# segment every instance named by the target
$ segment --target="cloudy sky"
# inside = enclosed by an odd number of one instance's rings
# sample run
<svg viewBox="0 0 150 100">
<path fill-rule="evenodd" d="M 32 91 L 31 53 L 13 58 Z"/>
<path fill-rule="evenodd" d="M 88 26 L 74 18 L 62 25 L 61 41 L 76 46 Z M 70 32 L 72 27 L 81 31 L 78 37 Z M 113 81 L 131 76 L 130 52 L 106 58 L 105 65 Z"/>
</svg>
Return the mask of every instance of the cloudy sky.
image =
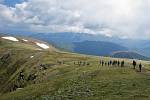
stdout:
<svg viewBox="0 0 150 100">
<path fill-rule="evenodd" d="M 75 32 L 95 34 L 102 34 L 106 36 L 110 37 L 114 36 L 122 38 L 133 38 L 133 37 L 138 39 L 142 38 L 146 39 L 150 39 L 150 0 L 0 0 L 0 32 L 9 32 L 14 31 L 21 32 L 25 31 L 26 32 L 40 33 L 63 32 Z"/>
</svg>

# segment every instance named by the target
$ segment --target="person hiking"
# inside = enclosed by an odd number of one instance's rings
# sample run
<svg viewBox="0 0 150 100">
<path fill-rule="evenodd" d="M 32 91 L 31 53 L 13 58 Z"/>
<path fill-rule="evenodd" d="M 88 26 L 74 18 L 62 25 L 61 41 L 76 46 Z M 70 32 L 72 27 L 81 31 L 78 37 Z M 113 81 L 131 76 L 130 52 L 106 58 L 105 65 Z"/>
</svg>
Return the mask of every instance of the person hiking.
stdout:
<svg viewBox="0 0 150 100">
<path fill-rule="evenodd" d="M 102 61 L 102 67 L 104 65 L 104 61 Z"/>
<path fill-rule="evenodd" d="M 133 69 L 135 69 L 136 65 L 136 61 L 134 59 L 133 61 Z"/>
<path fill-rule="evenodd" d="M 142 64 L 140 62 L 139 66 L 139 70 L 141 73 L 142 68 Z"/>
<path fill-rule="evenodd" d="M 121 67 L 124 67 L 124 61 L 121 62 Z"/>
<path fill-rule="evenodd" d="M 120 61 L 118 59 L 117 65 L 118 63 L 118 67 L 120 65 Z"/>
<path fill-rule="evenodd" d="M 108 60 L 108 65 L 109 67 L 110 63 Z"/>
<path fill-rule="evenodd" d="M 110 65 L 112 65 L 112 61 L 110 59 Z"/>
</svg>

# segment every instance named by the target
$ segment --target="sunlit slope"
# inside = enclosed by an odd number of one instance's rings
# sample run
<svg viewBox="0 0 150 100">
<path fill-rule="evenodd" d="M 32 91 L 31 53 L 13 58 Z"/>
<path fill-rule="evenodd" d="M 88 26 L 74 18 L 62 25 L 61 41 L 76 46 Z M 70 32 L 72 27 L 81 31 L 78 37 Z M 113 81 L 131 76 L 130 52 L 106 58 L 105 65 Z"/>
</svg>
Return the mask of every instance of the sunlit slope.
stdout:
<svg viewBox="0 0 150 100">
<path fill-rule="evenodd" d="M 3 39 L 0 39 L 0 91 L 1 95 L 0 96 L 0 100 L 13 100 L 11 99 L 18 100 L 66 100 L 70 99 L 77 100 L 150 100 L 150 68 L 149 70 L 150 63 L 147 61 L 137 61 L 142 62 L 143 66 L 142 72 L 138 72 L 138 66 L 135 71 L 132 67 L 132 60 L 125 59 L 125 67 L 111 66 L 105 65 L 103 66 L 99 65 L 99 57 L 75 54 L 63 52 L 58 51 L 58 50 L 51 46 L 51 48 L 45 50 L 45 49 L 40 48 L 36 45 L 31 43 L 30 44 L 22 42 L 15 42 Z M 114 60 L 113 58 L 101 57 L 106 63 L 110 60 Z M 85 64 L 77 65 L 78 61 L 81 61 Z M 115 59 L 120 61 L 124 59 L 122 59 Z"/>
<path fill-rule="evenodd" d="M 14 78 L 16 78 L 16 76 L 20 70 L 22 70 L 27 66 L 33 68 L 32 65 L 37 64 L 37 61 L 41 59 L 43 58 L 41 57 L 45 54 L 45 50 L 47 52 L 56 52 L 57 50 L 53 47 L 49 45 L 49 47 L 50 48 L 46 49 L 41 48 L 34 43 L 38 41 L 33 40 L 27 41 L 29 42 L 21 41 L 22 40 L 18 39 L 20 41 L 16 42 L 10 40 L 2 39 L 1 37 L 0 42 L 0 73 L 1 79 L 0 83 L 1 83 L 0 87 L 4 89 L 5 92 L 5 89 L 7 93 L 8 89 L 10 92 L 11 83 Z M 10 87 L 7 86 L 10 85 Z M 9 84 L 6 84 L 7 83 Z M 6 88 L 3 88 L 4 87 Z"/>
</svg>

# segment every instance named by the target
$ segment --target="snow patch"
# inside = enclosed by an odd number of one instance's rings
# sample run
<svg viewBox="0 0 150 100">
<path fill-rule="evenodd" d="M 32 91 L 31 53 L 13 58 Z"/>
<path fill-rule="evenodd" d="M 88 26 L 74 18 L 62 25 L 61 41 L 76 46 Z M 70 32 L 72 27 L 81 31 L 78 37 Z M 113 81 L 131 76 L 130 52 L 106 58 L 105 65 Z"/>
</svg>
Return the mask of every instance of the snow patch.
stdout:
<svg viewBox="0 0 150 100">
<path fill-rule="evenodd" d="M 29 41 L 25 39 L 21 39 L 25 42 L 27 42 Z"/>
<path fill-rule="evenodd" d="M 33 58 L 35 56 L 30 56 L 30 58 Z"/>
<path fill-rule="evenodd" d="M 48 49 L 49 47 L 49 46 L 43 43 L 40 43 L 36 42 L 36 45 L 44 49 Z"/>
<path fill-rule="evenodd" d="M 17 38 L 10 36 L 6 37 L 1 37 L 1 38 L 13 41 L 19 41 Z"/>
</svg>

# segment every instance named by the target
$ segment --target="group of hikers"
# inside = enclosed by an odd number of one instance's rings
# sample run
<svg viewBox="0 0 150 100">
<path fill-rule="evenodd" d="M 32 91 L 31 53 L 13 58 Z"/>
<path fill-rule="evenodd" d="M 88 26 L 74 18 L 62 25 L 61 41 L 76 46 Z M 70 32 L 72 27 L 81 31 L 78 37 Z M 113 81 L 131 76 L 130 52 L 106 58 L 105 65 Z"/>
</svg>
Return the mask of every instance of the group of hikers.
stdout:
<svg viewBox="0 0 150 100">
<path fill-rule="evenodd" d="M 117 66 L 120 67 L 124 67 L 125 65 L 125 61 L 123 60 L 107 60 L 107 61 L 101 58 L 100 59 L 98 63 L 98 66 L 115 66 L 113 67 Z M 87 66 L 91 65 L 91 63 L 87 61 L 83 60 L 85 61 L 79 61 L 81 60 L 77 61 L 74 61 L 74 65 L 81 66 Z M 137 64 L 136 60 L 133 60 L 132 65 L 133 65 L 133 69 L 136 69 L 137 65 L 140 73 L 142 70 L 142 64 L 141 63 Z M 57 61 L 57 62 L 59 65 L 64 64 L 66 63 L 63 61 Z"/>
<path fill-rule="evenodd" d="M 135 60 L 134 59 L 132 65 L 133 63 L 133 69 L 135 69 L 137 64 Z M 142 64 L 140 62 L 139 66 L 139 70 L 141 73 L 142 69 Z"/>
<path fill-rule="evenodd" d="M 119 60 L 115 60 L 111 61 L 113 60 L 108 61 L 100 60 L 99 63 L 99 65 L 104 66 L 104 65 L 107 66 L 119 66 L 124 67 L 125 61 L 124 60 L 120 61 Z M 134 60 L 133 59 L 132 66 L 133 64 L 133 69 L 135 69 L 137 65 L 137 62 Z M 139 72 L 143 71 L 142 70 L 142 64 L 141 63 L 137 66 L 139 66 Z"/>
<path fill-rule="evenodd" d="M 81 61 L 76 61 L 78 62 L 74 62 L 74 65 L 82 66 L 89 65 L 91 64 L 89 62 Z"/>
<path fill-rule="evenodd" d="M 120 67 L 118 66 L 123 67 L 125 66 L 125 61 L 123 60 L 119 61 L 121 60 L 111 60 L 107 61 L 101 60 L 101 57 L 99 61 L 99 66 L 117 66 Z M 75 60 L 74 65 L 82 66 L 86 66 L 90 65 L 90 63 L 85 61 L 76 61 Z M 142 70 L 142 64 L 140 63 L 141 64 L 136 64 L 138 63 L 134 60 L 133 59 L 132 66 L 133 64 L 133 69 L 136 69 L 136 66 L 140 67 L 139 68 L 139 72 L 143 71 Z"/>
<path fill-rule="evenodd" d="M 106 65 L 111 66 L 117 66 L 115 65 L 119 66 L 124 67 L 124 61 L 119 62 L 121 61 L 117 60 L 119 61 L 115 60 L 112 61 L 112 60 L 105 62 L 104 60 L 100 60 L 99 63 L 99 65 L 105 66 L 103 65 L 108 66 Z"/>
</svg>

